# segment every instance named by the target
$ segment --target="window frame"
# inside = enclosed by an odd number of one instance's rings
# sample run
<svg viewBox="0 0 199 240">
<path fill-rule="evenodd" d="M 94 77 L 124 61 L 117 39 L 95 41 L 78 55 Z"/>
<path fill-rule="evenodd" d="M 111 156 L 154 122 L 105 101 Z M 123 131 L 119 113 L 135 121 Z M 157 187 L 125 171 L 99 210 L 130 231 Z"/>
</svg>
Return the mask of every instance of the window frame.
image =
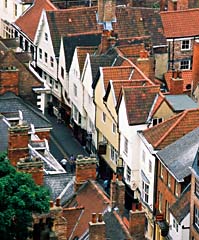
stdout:
<svg viewBox="0 0 199 240">
<path fill-rule="evenodd" d="M 126 179 L 129 183 L 131 180 L 131 169 L 127 164 L 126 167 L 127 165 L 126 170 Z"/>
<path fill-rule="evenodd" d="M 128 155 L 128 140 L 124 135 L 124 151 L 125 155 Z"/>
<path fill-rule="evenodd" d="M 190 60 L 186 59 L 182 60 L 180 62 L 180 69 L 183 70 L 190 70 L 191 62 Z"/>
<path fill-rule="evenodd" d="M 185 39 L 181 41 L 181 51 L 187 51 L 191 50 L 191 40 L 189 39 Z"/>
<path fill-rule="evenodd" d="M 49 62 L 48 61 L 48 53 L 46 51 L 44 54 L 45 63 Z"/>
<path fill-rule="evenodd" d="M 196 229 L 199 230 L 199 208 L 196 207 L 196 205 L 194 205 L 194 219 L 193 224 L 194 222 L 194 227 L 198 228 Z M 197 219 L 197 224 L 196 222 Z"/>
<path fill-rule="evenodd" d="M 116 134 L 116 124 L 114 123 L 112 123 L 112 130 L 113 134 Z"/>
<path fill-rule="evenodd" d="M 167 172 L 167 185 L 170 189 L 171 187 L 171 176 L 169 172 Z"/>
<path fill-rule="evenodd" d="M 50 64 L 53 69 L 54 66 L 54 59 L 51 55 L 50 60 Z"/>
<path fill-rule="evenodd" d="M 144 202 L 148 204 L 149 202 L 149 184 L 148 184 L 144 181 L 142 179 L 142 198 Z"/>
<path fill-rule="evenodd" d="M 48 35 L 45 31 L 45 40 L 48 41 Z"/>
<path fill-rule="evenodd" d="M 102 119 L 103 123 L 106 123 L 106 113 L 104 112 L 102 112 Z"/>
<path fill-rule="evenodd" d="M 39 48 L 39 58 L 42 59 L 43 55 L 42 57 L 43 53 L 43 52 L 41 48 Z"/>
</svg>

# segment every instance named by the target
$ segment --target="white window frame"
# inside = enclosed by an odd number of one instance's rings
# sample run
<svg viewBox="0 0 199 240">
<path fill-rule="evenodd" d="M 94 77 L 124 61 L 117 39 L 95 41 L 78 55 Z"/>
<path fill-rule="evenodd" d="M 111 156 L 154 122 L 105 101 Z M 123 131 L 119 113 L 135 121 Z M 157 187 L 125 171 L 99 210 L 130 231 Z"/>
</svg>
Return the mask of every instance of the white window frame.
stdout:
<svg viewBox="0 0 199 240">
<path fill-rule="evenodd" d="M 128 154 L 128 140 L 124 135 L 124 152 L 127 156 Z"/>
<path fill-rule="evenodd" d="M 194 226 L 198 228 L 196 229 L 199 229 L 199 210 L 196 206 L 195 204 L 194 206 Z"/>
<path fill-rule="evenodd" d="M 167 174 L 167 185 L 170 189 L 171 187 L 171 176 L 169 172 Z"/>
<path fill-rule="evenodd" d="M 190 70 L 191 62 L 191 61 L 187 59 L 188 60 L 181 60 L 180 63 L 180 69 L 183 70 Z"/>
<path fill-rule="evenodd" d="M 142 181 L 142 198 L 144 201 L 145 202 L 148 204 L 149 202 L 149 184 L 145 183 L 147 182 Z"/>
<path fill-rule="evenodd" d="M 178 183 L 175 179 L 175 195 L 178 196 Z"/>
<path fill-rule="evenodd" d="M 43 49 L 39 48 L 39 58 L 42 59 L 42 50 Z"/>
<path fill-rule="evenodd" d="M 154 118 L 152 121 L 152 126 L 158 125 L 159 123 L 163 122 L 163 118 Z"/>
<path fill-rule="evenodd" d="M 112 161 L 117 162 L 118 156 L 118 154 L 115 148 L 111 145 L 111 147 L 110 156 Z"/>
<path fill-rule="evenodd" d="M 191 40 L 189 39 L 184 39 L 186 40 L 182 40 L 181 43 L 181 51 L 189 51 L 191 48 Z"/>
<path fill-rule="evenodd" d="M 50 58 L 50 64 L 53 69 L 54 66 L 54 60 L 52 56 Z"/>
</svg>

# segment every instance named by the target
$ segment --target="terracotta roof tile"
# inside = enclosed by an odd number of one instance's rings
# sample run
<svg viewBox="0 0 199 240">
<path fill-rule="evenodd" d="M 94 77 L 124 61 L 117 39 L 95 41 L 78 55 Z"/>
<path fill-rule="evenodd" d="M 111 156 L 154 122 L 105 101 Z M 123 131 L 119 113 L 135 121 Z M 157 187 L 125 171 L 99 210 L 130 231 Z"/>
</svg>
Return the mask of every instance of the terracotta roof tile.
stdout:
<svg viewBox="0 0 199 240">
<path fill-rule="evenodd" d="M 78 60 L 80 68 L 80 73 L 82 73 L 86 57 L 87 53 L 91 54 L 95 52 L 97 48 L 97 47 L 92 46 L 90 47 L 77 47 L 77 52 Z"/>
<path fill-rule="evenodd" d="M 157 99 L 153 107 L 151 114 L 151 116 L 153 116 L 160 106 L 164 100 L 165 99 L 163 94 L 160 92 L 159 93 L 157 97 Z"/>
<path fill-rule="evenodd" d="M 112 81 L 113 86 L 116 98 L 117 101 L 119 96 L 119 95 L 122 88 L 123 86 L 124 88 L 127 87 L 145 86 L 143 85 L 147 86 L 152 84 L 149 81 L 145 80 L 135 80 L 131 81 L 127 80 L 114 80 L 116 81 Z"/>
<path fill-rule="evenodd" d="M 133 125 L 146 123 L 153 103 L 156 95 L 158 94 L 159 90 L 159 86 L 155 85 L 153 86 L 132 87 L 124 87 L 123 90 L 123 94 L 126 106 L 129 125 Z"/>
<path fill-rule="evenodd" d="M 48 10 L 54 10 L 57 8 L 48 0 L 35 0 L 33 5 L 21 16 L 15 21 L 15 23 L 33 42 L 37 28 L 41 14 L 43 9 Z"/>
<path fill-rule="evenodd" d="M 186 134 L 199 126 L 199 109 L 189 109 L 191 110 L 186 110 L 183 112 L 153 127 L 147 129 L 142 132 L 143 135 L 149 143 L 150 144 L 156 149 L 161 149 L 165 147 L 178 139 Z"/>
<path fill-rule="evenodd" d="M 76 207 L 72 208 L 64 208 L 63 211 L 63 217 L 65 217 L 67 221 L 67 239 L 69 239 L 72 234 L 74 227 L 78 221 L 78 220 L 83 212 L 84 210 L 84 208 L 82 207 Z"/>
<path fill-rule="evenodd" d="M 199 18 L 199 9 L 187 9 L 189 10 L 176 11 L 172 11 L 162 12 L 160 13 L 162 21 L 164 32 L 165 37 L 167 38 L 186 37 L 191 36 L 195 36 L 199 35 L 199 24 L 198 26 Z"/>
<path fill-rule="evenodd" d="M 76 236 L 80 237 L 88 228 L 88 224 L 91 219 L 91 216 L 93 212 L 97 213 L 105 211 L 110 203 L 110 201 L 104 194 L 100 188 L 94 183 L 90 181 L 89 181 L 78 191 L 74 200 L 70 205 L 65 207 L 78 207 L 82 206 L 84 207 L 84 211 L 82 211 L 79 219 L 78 220 L 76 227 L 73 229 L 74 231 L 71 236 L 71 240 L 72 239 Z"/>
<path fill-rule="evenodd" d="M 183 70 L 182 73 L 182 79 L 184 80 L 183 87 L 183 92 L 185 93 L 191 90 L 190 88 L 192 81 L 192 70 Z M 170 84 L 170 80 L 172 77 L 172 71 L 168 71 L 168 72 L 164 74 L 165 79 L 168 89 L 169 92 L 171 87 Z"/>
</svg>

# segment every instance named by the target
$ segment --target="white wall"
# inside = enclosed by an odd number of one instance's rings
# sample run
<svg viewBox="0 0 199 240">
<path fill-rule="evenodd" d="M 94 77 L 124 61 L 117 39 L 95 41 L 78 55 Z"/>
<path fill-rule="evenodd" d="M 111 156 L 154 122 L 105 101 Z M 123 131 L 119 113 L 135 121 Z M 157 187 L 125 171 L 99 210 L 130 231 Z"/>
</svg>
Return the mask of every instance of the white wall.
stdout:
<svg viewBox="0 0 199 240">
<path fill-rule="evenodd" d="M 87 132 L 92 132 L 92 140 L 95 147 L 96 149 L 97 147 L 97 133 L 95 125 L 95 105 L 93 99 L 94 95 L 93 97 L 92 81 L 93 82 L 91 65 L 90 62 L 89 54 L 87 54 L 84 67 L 82 76 L 83 90 L 84 105 L 83 105 L 86 115 L 86 128 Z M 94 127 L 94 129 L 91 129 L 90 126 L 90 121 Z"/>
<path fill-rule="evenodd" d="M 85 113 L 83 106 L 84 103 L 82 102 L 84 101 L 83 94 L 83 86 L 80 75 L 80 71 L 79 64 L 78 60 L 77 49 L 75 49 L 71 65 L 69 72 L 69 97 L 71 104 L 71 105 L 75 105 L 78 111 L 81 116 L 81 127 L 85 129 L 86 128 Z M 77 92 L 75 96 L 74 85 L 76 86 L 76 90 Z"/>
<path fill-rule="evenodd" d="M 185 228 L 186 227 L 190 227 L 190 213 L 187 214 L 187 215 L 180 224 L 179 226 L 178 224 L 178 231 L 176 231 L 176 227 L 174 227 L 173 223 L 174 216 L 173 218 L 173 216 L 170 212 L 170 225 L 171 225 L 170 227 L 169 234 L 173 240 L 185 240 L 189 239 L 189 235 L 190 229 L 182 229 L 183 224 Z"/>
<path fill-rule="evenodd" d="M 137 131 L 146 129 L 147 126 L 145 124 L 143 125 L 139 125 L 129 126 L 127 117 L 125 104 L 124 99 L 123 97 L 119 108 L 118 116 L 119 120 L 120 141 L 120 154 L 124 161 L 125 165 L 124 174 L 126 183 L 131 186 L 134 181 L 139 187 L 140 177 L 140 140 L 137 134 Z M 130 166 L 131 172 L 131 179 L 128 183 L 126 176 L 127 164 L 129 168 Z M 128 155 L 125 153 L 124 148 L 124 137 L 128 139 Z"/>
</svg>

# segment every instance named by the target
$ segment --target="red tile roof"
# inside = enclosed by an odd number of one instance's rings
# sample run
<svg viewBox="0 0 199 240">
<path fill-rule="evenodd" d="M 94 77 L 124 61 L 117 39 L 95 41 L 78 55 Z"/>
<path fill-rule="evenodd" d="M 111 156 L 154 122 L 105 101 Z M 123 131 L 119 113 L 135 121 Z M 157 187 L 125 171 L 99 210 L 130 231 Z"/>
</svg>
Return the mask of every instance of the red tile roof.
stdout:
<svg viewBox="0 0 199 240">
<path fill-rule="evenodd" d="M 74 229 L 74 227 L 78 221 L 78 220 L 83 212 L 84 211 L 84 207 L 73 207 L 71 208 L 67 208 L 63 209 L 63 217 L 65 217 L 67 221 L 67 239 L 69 239 L 72 234 L 72 233 Z"/>
<path fill-rule="evenodd" d="M 133 87 L 146 85 L 145 86 L 151 85 L 151 83 L 149 81 L 145 80 L 135 80 L 131 81 L 127 80 L 114 80 L 116 81 L 112 81 L 114 92 L 115 92 L 116 100 L 118 100 L 119 95 L 122 88 L 122 87 L 126 88 L 124 87 Z"/>
<path fill-rule="evenodd" d="M 160 92 L 158 93 L 160 94 L 158 94 L 156 102 L 155 102 L 152 110 L 150 115 L 153 116 L 159 108 L 162 103 L 165 99 L 164 95 Z"/>
<path fill-rule="evenodd" d="M 143 136 L 145 137 L 149 144 L 150 144 L 156 149 L 161 149 L 165 147 L 183 136 L 199 126 L 199 109 L 193 109 L 189 110 L 186 110 L 183 112 L 153 127 L 147 129 L 142 132 Z"/>
<path fill-rule="evenodd" d="M 147 120 L 153 103 L 155 98 L 159 91 L 160 91 L 159 86 L 155 85 L 151 86 L 133 87 L 124 87 L 122 91 L 122 93 L 124 97 L 127 113 L 128 121 L 129 125 L 135 125 L 142 124 L 146 123 Z"/>
<path fill-rule="evenodd" d="M 36 31 L 38 26 L 39 20 L 43 9 L 48 10 L 56 10 L 56 7 L 49 1 L 51 0 L 35 0 L 33 5 L 21 16 L 15 21 L 15 23 L 33 42 L 35 35 Z"/>
<path fill-rule="evenodd" d="M 107 208 L 110 203 L 110 200 L 105 196 L 103 192 L 94 182 L 90 181 L 88 181 L 86 185 L 78 191 L 74 200 L 70 204 L 70 205 L 66 207 L 79 207 L 83 206 L 85 208 L 84 209 L 79 216 L 77 223 L 73 229 L 73 231 L 71 235 L 71 239 L 72 239 L 76 236 L 80 237 L 88 228 L 88 224 L 90 220 L 91 222 L 91 216 L 93 212 L 97 213 L 104 212 Z M 76 219 L 78 215 L 78 213 L 77 212 Z"/>
<path fill-rule="evenodd" d="M 191 86 L 192 82 L 192 70 L 186 70 L 182 71 L 182 79 L 184 80 L 183 85 L 183 92 L 187 92 L 191 90 L 189 87 Z M 172 71 L 168 71 L 168 72 L 164 74 L 165 79 L 168 89 L 168 91 L 170 91 L 171 85 L 170 86 L 170 81 L 172 77 Z"/>
<path fill-rule="evenodd" d="M 91 54 L 95 52 L 93 51 L 96 51 L 97 47 L 92 47 L 92 46 L 90 47 L 77 47 L 77 52 L 78 60 L 80 68 L 80 72 L 82 73 L 84 64 L 85 62 L 86 57 L 87 53 Z"/>
<path fill-rule="evenodd" d="M 162 12 L 160 13 L 162 21 L 163 26 L 164 34 L 166 38 L 173 38 L 182 37 L 195 36 L 199 35 L 199 24 L 198 26 L 199 18 L 199 9 L 187 9 L 189 10 L 176 11 L 172 11 Z"/>
</svg>

